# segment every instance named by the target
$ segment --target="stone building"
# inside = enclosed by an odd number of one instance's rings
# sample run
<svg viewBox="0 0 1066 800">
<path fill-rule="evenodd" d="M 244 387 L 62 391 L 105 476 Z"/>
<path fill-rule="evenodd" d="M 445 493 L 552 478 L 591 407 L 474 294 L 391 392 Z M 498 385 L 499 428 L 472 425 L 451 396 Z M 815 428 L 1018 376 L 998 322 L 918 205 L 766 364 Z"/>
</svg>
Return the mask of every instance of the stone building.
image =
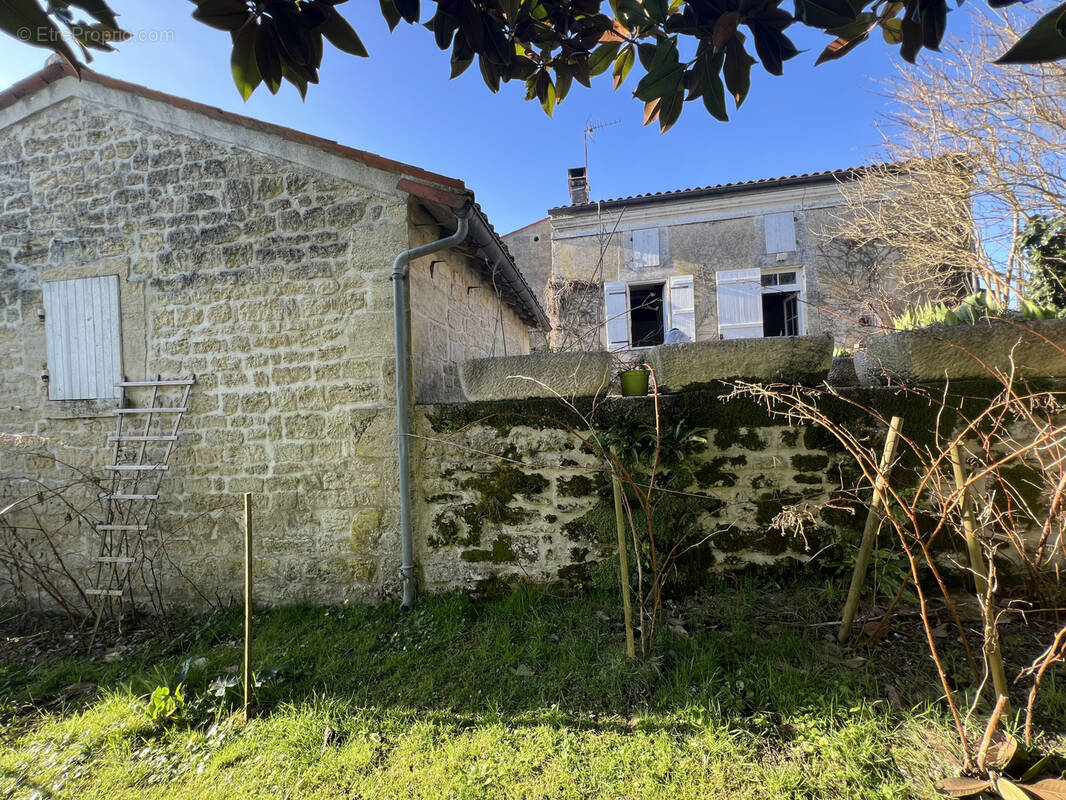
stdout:
<svg viewBox="0 0 1066 800">
<path fill-rule="evenodd" d="M 571 204 L 550 209 L 548 219 L 504 236 L 522 271 L 548 280 L 534 289 L 547 292 L 545 301 L 553 326 L 551 345 L 557 349 L 628 350 L 662 344 L 673 327 L 688 341 L 832 333 L 841 346 L 859 339 L 870 314 L 836 295 L 828 271 L 839 280 L 839 259 L 817 237 L 844 203 L 841 185 L 862 175 L 861 167 L 590 202 L 584 168 L 570 170 Z"/>
<path fill-rule="evenodd" d="M 260 596 L 277 601 L 376 597 L 395 583 L 400 554 L 393 262 L 403 250 L 451 235 L 464 215 L 469 232 L 458 245 L 411 261 L 408 286 L 411 403 L 461 399 L 456 366 L 470 357 L 527 353 L 530 330 L 546 325 L 545 314 L 463 182 L 312 136 L 97 75 L 53 63 L 0 95 L 0 507 L 40 486 L 63 486 L 73 475 L 97 475 L 116 458 L 107 436 L 115 431 L 116 408 L 138 402 L 120 383 L 196 375 L 152 525 L 136 537 L 140 555 L 153 562 L 153 581 L 179 600 L 237 591 L 241 566 L 239 493 L 255 492 Z M 49 506 L 69 574 L 79 580 L 92 572 L 101 542 L 91 507 L 80 520 Z M 0 591 L 41 591 L 9 578 Z M 8 513 L 3 523 L 17 533 L 17 516 Z M 84 486 L 90 504 L 101 486 Z"/>
</svg>

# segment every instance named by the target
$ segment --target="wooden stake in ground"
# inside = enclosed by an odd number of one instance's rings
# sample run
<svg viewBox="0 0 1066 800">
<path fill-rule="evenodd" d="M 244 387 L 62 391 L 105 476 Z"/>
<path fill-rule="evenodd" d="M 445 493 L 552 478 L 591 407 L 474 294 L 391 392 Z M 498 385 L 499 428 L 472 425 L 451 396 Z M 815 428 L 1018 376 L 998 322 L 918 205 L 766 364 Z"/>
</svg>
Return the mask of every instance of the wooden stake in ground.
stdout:
<svg viewBox="0 0 1066 800">
<path fill-rule="evenodd" d="M 622 497 L 622 488 L 617 475 L 612 475 L 612 480 L 617 533 L 620 576 L 620 581 L 622 593 L 627 656 L 631 659 L 635 659 L 635 650 L 629 580 L 625 519 Z"/>
<path fill-rule="evenodd" d="M 850 637 L 866 575 L 867 570 L 882 518 L 881 510 L 884 505 L 884 495 L 888 476 L 894 459 L 903 422 L 903 418 L 894 416 L 891 420 L 878 472 L 875 478 L 873 496 L 864 529 L 844 610 L 842 622 L 837 641 L 845 643 Z"/>
<path fill-rule="evenodd" d="M 955 443 L 949 451 L 956 485 L 961 494 L 959 502 L 967 552 L 976 592 L 984 615 L 984 649 L 997 698 L 1007 704 L 1009 687 L 999 643 L 995 604 L 989 591 L 988 570 L 976 531 L 976 520 L 967 484 L 968 478 L 965 471 L 959 446 Z"/>
<path fill-rule="evenodd" d="M 245 493 L 243 497 L 244 503 L 244 535 L 245 540 L 244 583 L 244 643 L 243 666 L 243 707 L 245 718 L 248 716 L 251 704 L 252 676 L 251 660 L 252 652 L 252 606 L 253 584 L 252 517 L 251 493 Z"/>
</svg>

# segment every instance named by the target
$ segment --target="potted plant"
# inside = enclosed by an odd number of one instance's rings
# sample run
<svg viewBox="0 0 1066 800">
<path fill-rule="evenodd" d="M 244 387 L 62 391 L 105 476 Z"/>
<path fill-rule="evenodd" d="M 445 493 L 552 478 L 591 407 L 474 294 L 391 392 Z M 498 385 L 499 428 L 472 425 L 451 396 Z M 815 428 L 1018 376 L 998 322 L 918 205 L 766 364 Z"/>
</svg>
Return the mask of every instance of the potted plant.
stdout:
<svg viewBox="0 0 1066 800">
<path fill-rule="evenodd" d="M 623 371 L 619 373 L 619 377 L 621 388 L 621 392 L 623 396 L 644 396 L 648 394 L 649 382 L 649 372 L 643 360 L 643 358 L 635 367 Z"/>
</svg>

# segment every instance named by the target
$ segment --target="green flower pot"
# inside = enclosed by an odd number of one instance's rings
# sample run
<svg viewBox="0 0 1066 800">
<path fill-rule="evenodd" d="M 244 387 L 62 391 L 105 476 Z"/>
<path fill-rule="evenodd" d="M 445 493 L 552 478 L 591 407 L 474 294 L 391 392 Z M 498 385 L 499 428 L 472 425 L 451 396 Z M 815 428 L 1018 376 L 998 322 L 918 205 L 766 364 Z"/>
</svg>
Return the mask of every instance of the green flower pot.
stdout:
<svg viewBox="0 0 1066 800">
<path fill-rule="evenodd" d="M 622 396 L 644 396 L 648 394 L 649 382 L 649 371 L 642 369 L 634 369 L 620 372 L 619 376 L 621 387 Z"/>
</svg>

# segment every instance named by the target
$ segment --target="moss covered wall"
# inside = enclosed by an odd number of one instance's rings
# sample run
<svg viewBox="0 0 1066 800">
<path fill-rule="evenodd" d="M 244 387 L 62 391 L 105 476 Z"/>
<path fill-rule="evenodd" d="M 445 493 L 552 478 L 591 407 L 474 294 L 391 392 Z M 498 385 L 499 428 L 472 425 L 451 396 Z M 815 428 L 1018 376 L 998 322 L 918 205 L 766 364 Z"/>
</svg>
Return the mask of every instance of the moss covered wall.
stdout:
<svg viewBox="0 0 1066 800">
<path fill-rule="evenodd" d="M 615 531 L 610 483 L 599 456 L 578 438 L 590 436 L 589 421 L 599 430 L 655 419 L 652 398 L 611 398 L 594 407 L 591 401 L 578 401 L 577 413 L 550 399 L 419 406 L 416 421 L 423 446 L 416 483 L 416 525 L 423 585 L 430 590 L 459 586 L 474 591 L 520 580 L 576 584 L 588 580 L 596 562 L 614 553 Z M 679 569 L 694 583 L 707 573 L 753 564 L 801 564 L 830 544 L 854 545 L 864 520 L 853 490 L 863 479 L 854 461 L 831 435 L 817 426 L 795 424 L 748 398 L 726 399 L 724 390 L 707 389 L 660 397 L 662 428 L 700 429 L 707 442 L 663 474 L 660 485 L 667 490 L 656 514 L 656 534 L 673 542 L 681 531 L 688 549 Z M 886 420 L 895 414 L 905 417 L 905 434 L 920 447 L 955 429 L 962 415 L 970 417 L 997 392 L 994 384 L 976 381 L 914 392 L 895 388 L 855 389 L 817 401 L 828 417 L 845 425 L 878 454 L 886 431 L 862 406 L 874 410 Z M 775 528 L 774 518 L 787 506 L 811 511 L 800 535 Z M 910 459 L 903 456 L 897 474 L 905 482 Z"/>
</svg>

